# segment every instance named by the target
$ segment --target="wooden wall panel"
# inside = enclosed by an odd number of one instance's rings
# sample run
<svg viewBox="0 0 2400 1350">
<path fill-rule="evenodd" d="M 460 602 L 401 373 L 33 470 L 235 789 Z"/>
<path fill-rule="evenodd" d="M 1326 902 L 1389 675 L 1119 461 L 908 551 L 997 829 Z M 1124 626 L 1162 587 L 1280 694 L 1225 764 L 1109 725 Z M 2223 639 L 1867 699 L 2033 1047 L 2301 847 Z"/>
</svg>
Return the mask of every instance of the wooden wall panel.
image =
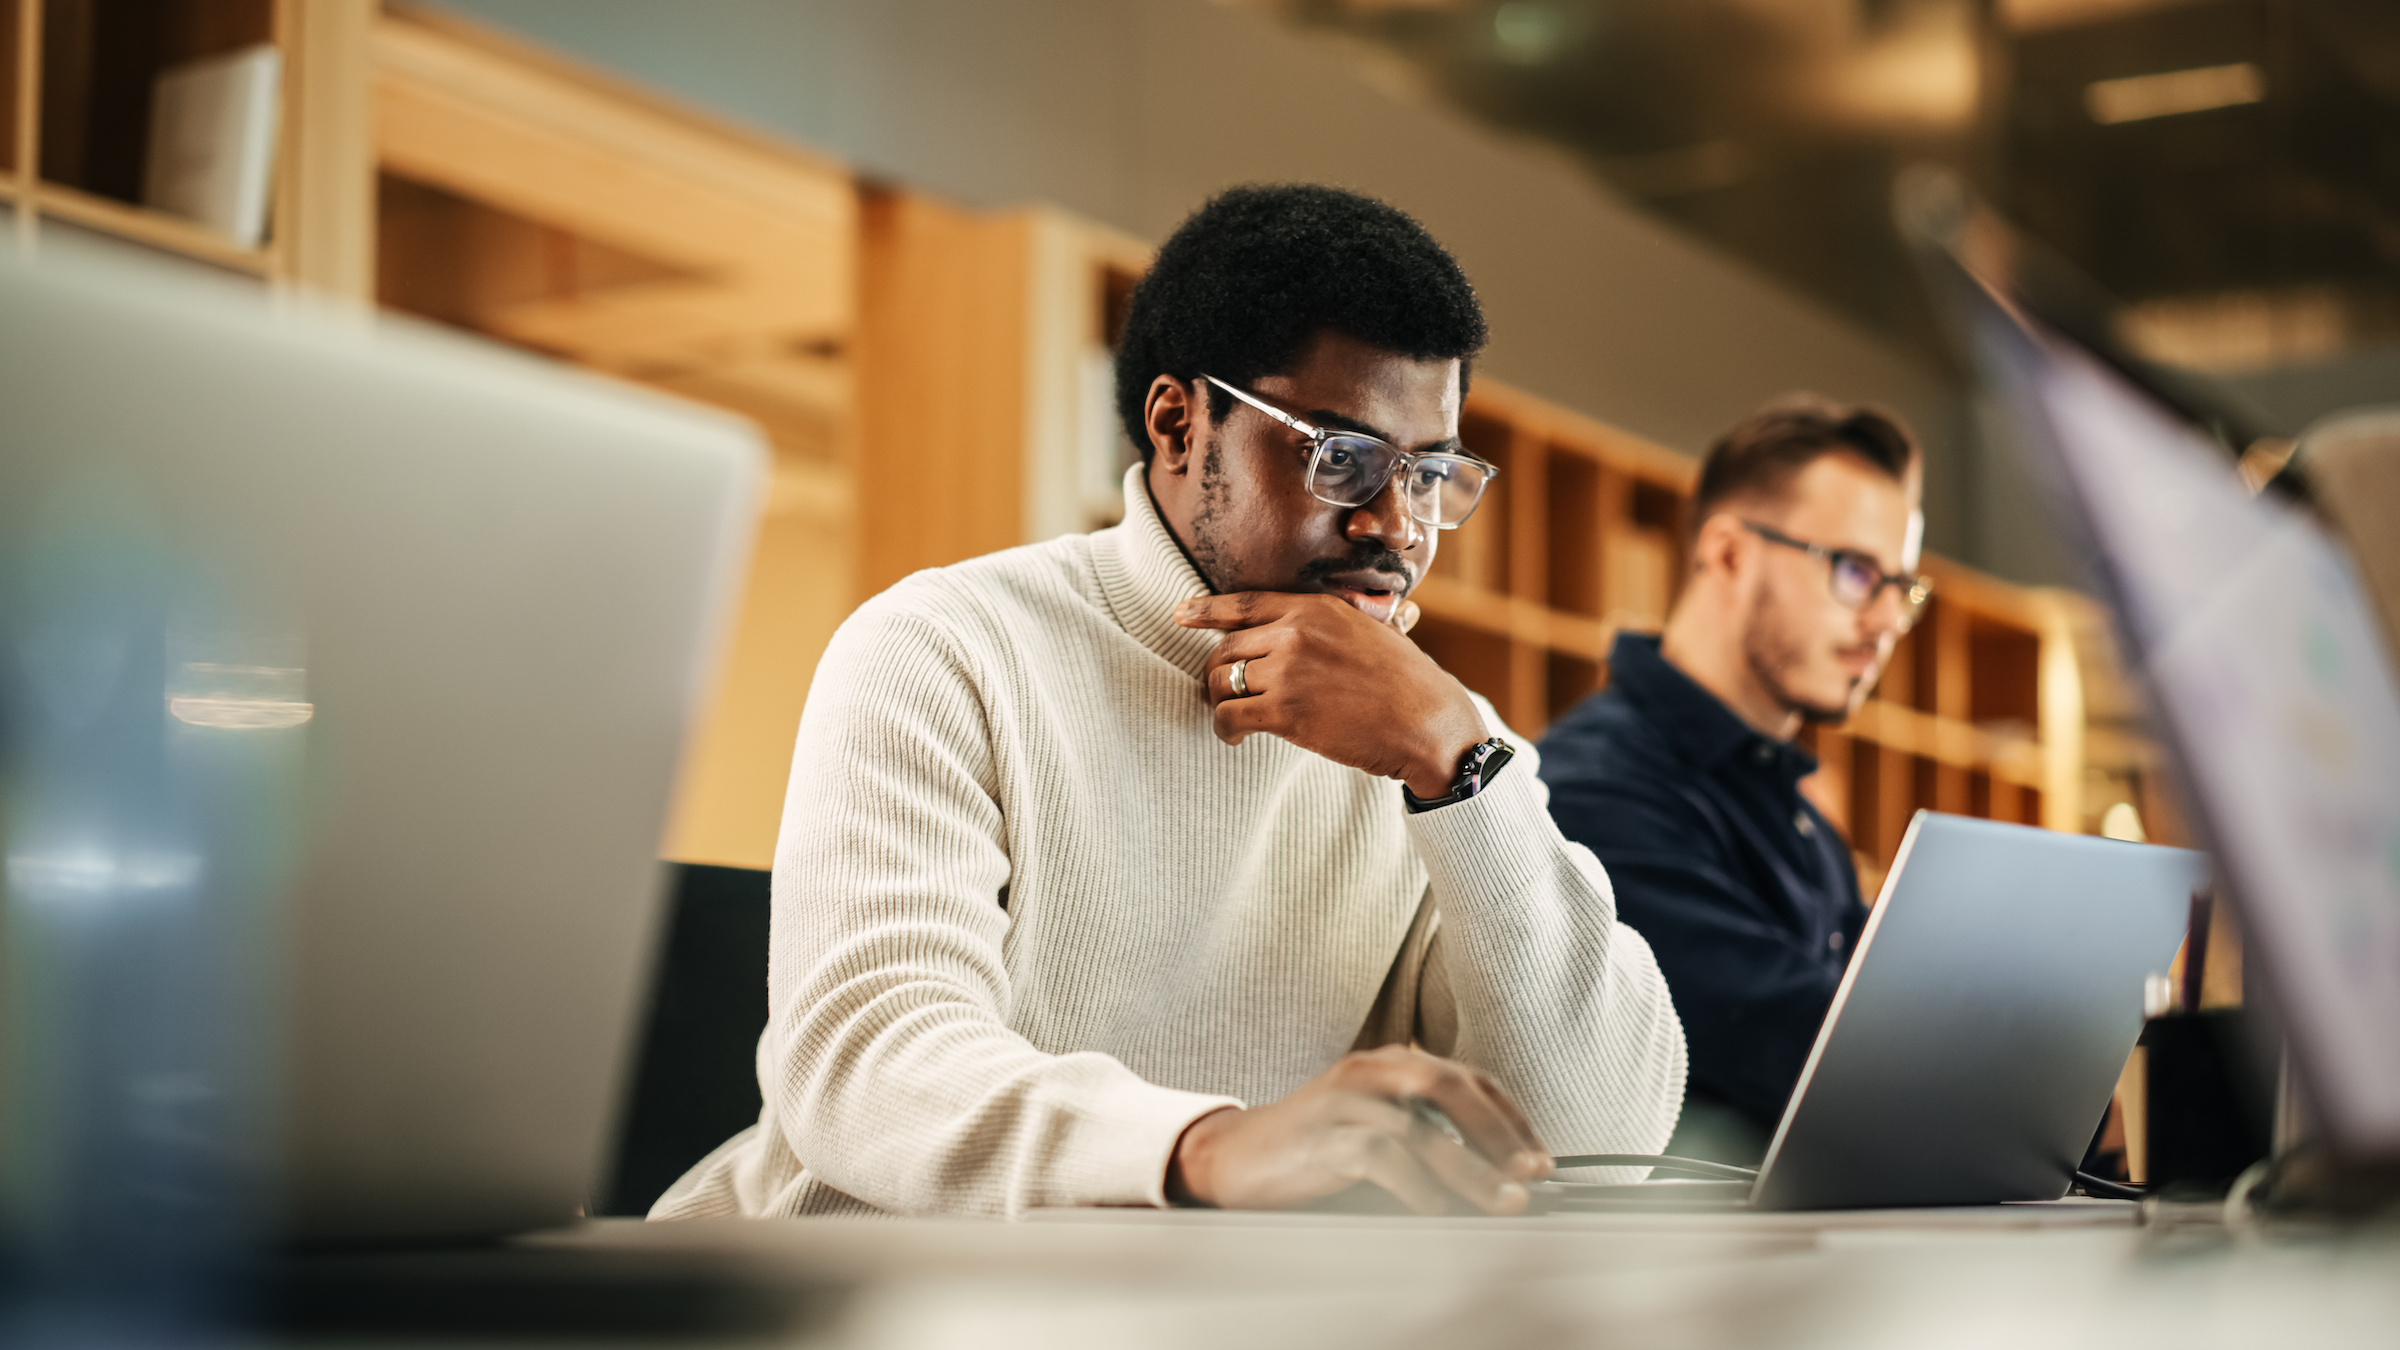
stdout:
<svg viewBox="0 0 2400 1350">
<path fill-rule="evenodd" d="M 913 195 L 870 192 L 862 216 L 862 321 L 858 344 L 860 517 L 864 540 L 858 581 L 868 595 L 919 569 L 953 562 L 1022 543 L 1029 353 L 1026 348 L 1031 233 L 1024 218 L 981 216 Z"/>
<path fill-rule="evenodd" d="M 376 281 L 381 302 L 754 418 L 776 448 L 768 501 L 720 679 L 687 747 L 663 847 L 672 859 L 763 868 L 772 860 L 793 738 L 815 664 L 833 630 L 860 598 L 852 347 L 858 300 L 857 187 L 843 168 L 697 116 L 479 28 L 437 15 L 398 10 L 376 21 L 372 53 L 381 168 Z"/>
<path fill-rule="evenodd" d="M 841 515 L 786 510 L 763 521 L 721 680 L 685 752 L 662 853 L 673 860 L 757 868 L 771 866 L 797 725 L 816 664 L 829 637 L 856 602 L 854 529 Z"/>
<path fill-rule="evenodd" d="M 486 320 L 495 331 L 611 369 L 649 371 L 720 363 L 748 352 L 847 340 L 855 319 L 856 192 L 850 175 L 840 167 L 670 106 L 477 26 L 410 10 L 379 22 L 374 37 L 376 142 L 383 169 L 666 265 L 682 275 L 534 301 Z"/>
</svg>

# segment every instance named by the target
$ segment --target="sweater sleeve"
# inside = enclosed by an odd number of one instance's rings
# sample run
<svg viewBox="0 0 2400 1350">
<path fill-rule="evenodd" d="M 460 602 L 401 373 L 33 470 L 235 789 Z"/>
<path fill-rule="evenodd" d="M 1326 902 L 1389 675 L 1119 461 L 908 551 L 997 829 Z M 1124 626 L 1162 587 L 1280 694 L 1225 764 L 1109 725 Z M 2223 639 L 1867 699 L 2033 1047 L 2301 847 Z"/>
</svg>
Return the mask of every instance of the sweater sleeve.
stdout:
<svg viewBox="0 0 2400 1350">
<path fill-rule="evenodd" d="M 1045 1054 L 1007 1026 L 1012 988 L 1002 957 L 1010 863 L 1003 842 L 986 709 L 968 660 L 931 620 L 895 607 L 887 598 L 862 609 L 840 628 L 820 663 L 801 721 L 774 868 L 768 1028 L 760 1049 L 761 1090 L 797 1161 L 832 1187 L 890 1212 L 1013 1215 L 1044 1205 L 1164 1204 L 1164 1174 L 1172 1147 L 1190 1121 L 1237 1100 L 1157 1087 L 1104 1053 Z"/>
<path fill-rule="evenodd" d="M 1671 792 L 1644 793 L 1589 785 L 1553 785 L 1552 818 L 1604 861 L 1617 893 L 1619 911 L 1650 943 L 1676 994 L 1692 1057 L 1692 1087 L 1746 1113 L 1770 1131 L 1782 1114 L 1839 984 L 1842 965 L 1825 957 L 1825 943 L 1770 910 L 1774 901 L 1741 882 L 1730 868 L 1726 842 L 1692 803 Z M 1838 931 L 1853 948 L 1864 912 L 1853 900 Z"/>
<path fill-rule="evenodd" d="M 1467 801 L 1409 816 L 1410 831 L 1425 865 L 1440 922 L 1424 967 L 1425 1005 L 1455 1018 L 1449 1053 L 1494 1075 L 1527 1114 L 1538 1135 L 1554 1153 L 1657 1152 L 1667 1144 L 1680 1112 L 1687 1068 L 1685 1039 L 1660 968 L 1643 937 L 1617 919 L 1609 878 L 1589 850 L 1564 838 L 1551 819 L 1535 747 L 1506 729 L 1486 706 L 1486 719 L 1517 753 L 1486 791 Z"/>
</svg>

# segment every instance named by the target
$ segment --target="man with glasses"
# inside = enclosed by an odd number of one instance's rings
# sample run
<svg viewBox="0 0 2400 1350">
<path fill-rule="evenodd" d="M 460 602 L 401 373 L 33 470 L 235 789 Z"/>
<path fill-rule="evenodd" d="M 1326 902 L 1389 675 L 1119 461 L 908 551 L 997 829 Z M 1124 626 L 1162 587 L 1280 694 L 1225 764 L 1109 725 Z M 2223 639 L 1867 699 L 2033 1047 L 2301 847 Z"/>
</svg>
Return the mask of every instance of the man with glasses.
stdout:
<svg viewBox="0 0 2400 1350">
<path fill-rule="evenodd" d="M 1541 741 L 1552 814 L 1568 837 L 1589 846 L 1609 870 L 1622 918 L 1645 935 L 1665 971 L 1690 1042 L 1690 1088 L 1671 1153 L 1756 1163 L 1795 1085 L 1866 917 L 1847 845 L 1799 786 L 1817 764 L 1791 740 L 1805 723 L 1838 723 L 1858 708 L 1931 593 L 1919 574 L 1921 456 L 1907 429 L 1885 413 L 1797 395 L 1770 404 L 1728 432 L 1705 456 L 1696 492 L 1687 576 L 1662 635 L 1620 634 L 1611 650 L 1608 688 L 1567 713 Z"/>
<path fill-rule="evenodd" d="M 1639 935 L 1618 923 L 1602 869 L 1549 821 L 1532 751 L 1404 635 L 1441 533 L 1467 518 L 1496 471 L 1457 438 L 1467 365 L 1486 337 L 1478 302 L 1456 263 L 1413 219 L 1382 203 L 1318 186 L 1228 191 L 1180 226 L 1133 297 L 1117 368 L 1120 419 L 1143 459 L 1124 478 L 1124 524 L 918 574 L 861 607 L 822 657 L 801 724 L 775 869 L 769 1026 L 759 1048 L 763 1117 L 671 1188 L 654 1217 L 870 1212 L 1018 1214 L 1037 1206 L 1189 1203 L 1291 1209 L 1360 1191 L 1423 1212 L 1521 1210 L 1556 1153 L 1655 1153 L 1671 1132 L 1683 1090 L 1684 1047 L 1662 975 Z"/>
</svg>

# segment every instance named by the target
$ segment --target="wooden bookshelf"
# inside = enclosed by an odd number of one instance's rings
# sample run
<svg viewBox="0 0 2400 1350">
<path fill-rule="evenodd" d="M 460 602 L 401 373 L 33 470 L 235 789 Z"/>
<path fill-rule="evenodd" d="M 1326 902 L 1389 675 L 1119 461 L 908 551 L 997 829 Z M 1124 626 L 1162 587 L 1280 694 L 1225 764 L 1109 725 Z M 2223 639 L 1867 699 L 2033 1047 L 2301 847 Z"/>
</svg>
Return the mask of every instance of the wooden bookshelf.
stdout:
<svg viewBox="0 0 2400 1350">
<path fill-rule="evenodd" d="M 371 171 L 365 112 L 364 52 L 374 0 L 0 0 L 0 198 L 12 207 L 20 240 L 37 243 L 43 222 L 56 222 L 239 273 L 363 299 L 371 254 Z M 160 73 L 179 63 L 269 42 L 283 54 L 277 162 L 268 238 L 258 246 L 244 245 L 200 225 L 140 204 L 152 84 Z"/>
</svg>

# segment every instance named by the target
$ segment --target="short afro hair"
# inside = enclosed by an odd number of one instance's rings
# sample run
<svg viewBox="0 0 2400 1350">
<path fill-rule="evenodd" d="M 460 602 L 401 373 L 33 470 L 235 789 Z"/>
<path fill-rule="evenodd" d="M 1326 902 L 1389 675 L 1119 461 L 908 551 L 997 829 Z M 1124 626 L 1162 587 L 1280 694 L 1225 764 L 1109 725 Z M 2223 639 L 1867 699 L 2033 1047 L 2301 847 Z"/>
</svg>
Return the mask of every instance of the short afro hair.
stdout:
<svg viewBox="0 0 2400 1350">
<path fill-rule="evenodd" d="M 1149 389 L 1160 373 L 1188 382 L 1208 373 L 1237 385 L 1290 370 L 1311 340 L 1326 330 L 1417 360 L 1461 360 L 1462 373 L 1487 340 L 1487 327 L 1473 289 L 1455 259 L 1411 216 L 1382 201 L 1331 187 L 1297 184 L 1240 186 L 1212 198 L 1178 227 L 1132 295 L 1115 367 L 1119 419 L 1146 464 L 1152 454 L 1143 414 Z M 1232 399 L 1211 387 L 1212 416 L 1228 416 Z"/>
</svg>

